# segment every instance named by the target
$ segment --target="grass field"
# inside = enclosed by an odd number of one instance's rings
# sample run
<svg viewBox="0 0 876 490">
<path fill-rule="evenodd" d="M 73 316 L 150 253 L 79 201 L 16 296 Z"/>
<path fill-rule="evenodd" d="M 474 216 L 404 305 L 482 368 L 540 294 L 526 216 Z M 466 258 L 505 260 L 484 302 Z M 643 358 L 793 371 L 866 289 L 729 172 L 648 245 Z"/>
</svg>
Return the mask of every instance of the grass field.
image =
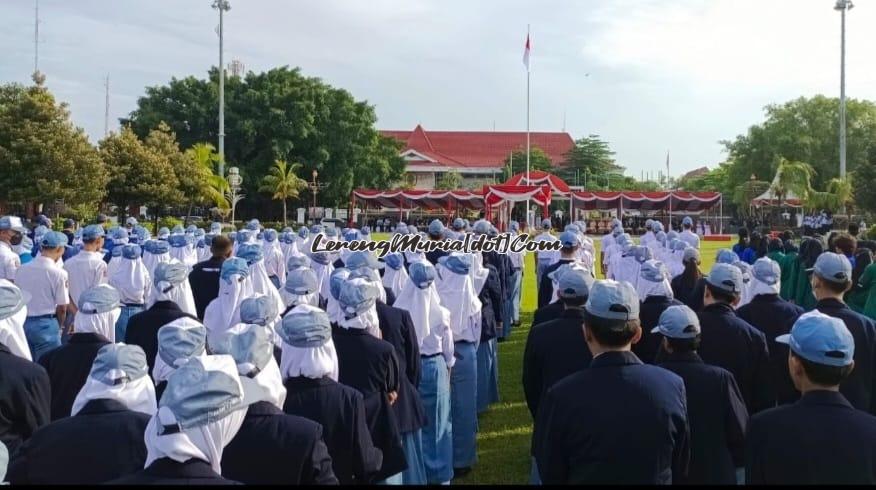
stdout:
<svg viewBox="0 0 876 490">
<path fill-rule="evenodd" d="M 530 460 L 529 451 L 532 425 L 532 421 L 524 400 L 521 381 L 522 377 L 522 359 L 527 336 L 537 302 L 536 286 L 533 257 L 528 255 L 526 262 L 523 284 L 523 295 L 521 309 L 521 326 L 513 330 L 510 339 L 499 344 L 499 383 L 501 402 L 494 405 L 480 417 L 480 429 L 478 437 L 478 449 L 479 461 L 472 471 L 463 478 L 454 480 L 453 484 L 525 484 L 529 482 Z M 731 246 L 731 242 L 703 242 L 701 246 L 703 271 L 707 272 L 713 264 L 718 249 Z M 598 254 L 600 244 L 595 240 Z"/>
</svg>

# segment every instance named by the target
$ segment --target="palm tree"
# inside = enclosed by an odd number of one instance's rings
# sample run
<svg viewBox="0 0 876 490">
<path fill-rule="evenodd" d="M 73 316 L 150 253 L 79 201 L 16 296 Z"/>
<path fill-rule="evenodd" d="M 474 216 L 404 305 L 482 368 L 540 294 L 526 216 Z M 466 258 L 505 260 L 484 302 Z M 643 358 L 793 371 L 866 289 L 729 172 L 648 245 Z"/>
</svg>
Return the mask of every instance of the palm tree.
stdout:
<svg viewBox="0 0 876 490">
<path fill-rule="evenodd" d="M 294 199 L 299 197 L 299 192 L 307 187 L 307 182 L 296 175 L 296 172 L 303 166 L 299 163 L 294 163 L 290 165 L 284 160 L 276 160 L 270 169 L 268 175 L 264 176 L 258 192 L 272 193 L 272 199 L 283 201 L 283 216 L 284 228 L 287 224 L 287 199 Z"/>
<path fill-rule="evenodd" d="M 770 189 L 773 194 L 777 196 L 779 208 L 781 207 L 788 194 L 792 193 L 802 200 L 806 200 L 808 196 L 813 190 L 811 186 L 811 179 L 815 172 L 812 166 L 806 163 L 793 161 L 782 158 L 777 169 L 776 175 L 771 185 Z"/>
<path fill-rule="evenodd" d="M 229 204 L 225 197 L 225 191 L 229 188 L 228 183 L 224 177 L 215 173 L 215 165 L 218 161 L 218 155 L 212 145 L 207 143 L 197 143 L 187 151 L 187 155 L 194 163 L 194 174 L 192 178 L 194 188 L 189 191 L 194 193 L 189 196 L 189 209 L 186 217 L 187 221 L 195 204 L 213 205 L 221 211 L 229 208 Z M 197 188 L 197 193 L 193 192 Z"/>
</svg>

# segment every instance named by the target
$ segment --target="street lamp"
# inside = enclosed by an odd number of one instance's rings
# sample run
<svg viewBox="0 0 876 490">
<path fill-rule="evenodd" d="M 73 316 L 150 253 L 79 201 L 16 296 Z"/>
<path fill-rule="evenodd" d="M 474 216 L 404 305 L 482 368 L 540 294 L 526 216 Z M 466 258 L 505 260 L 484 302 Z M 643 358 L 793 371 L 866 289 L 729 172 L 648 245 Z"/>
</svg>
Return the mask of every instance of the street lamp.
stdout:
<svg viewBox="0 0 876 490">
<path fill-rule="evenodd" d="M 840 155 L 840 178 L 845 180 L 846 174 L 846 111 L 845 88 L 845 38 L 846 12 L 854 7 L 851 0 L 837 0 L 834 9 L 841 12 L 841 76 L 839 121 Z"/>
<path fill-rule="evenodd" d="M 230 167 L 229 170 L 228 182 L 231 194 L 231 224 L 234 225 L 235 217 L 235 210 L 238 202 L 243 199 L 243 195 L 239 192 L 242 184 L 242 177 L 239 173 L 239 169 L 236 167 Z"/>
<path fill-rule="evenodd" d="M 219 10 L 219 112 L 218 149 L 219 160 L 218 167 L 220 176 L 224 176 L 224 135 L 224 77 L 223 44 L 223 13 L 230 10 L 231 6 L 228 0 L 213 0 L 212 8 Z"/>
<path fill-rule="evenodd" d="M 315 213 L 317 195 L 318 191 L 318 187 L 317 180 L 318 172 L 315 168 L 312 172 L 312 177 L 313 179 L 312 183 L 313 195 L 313 205 L 314 211 Z"/>
</svg>

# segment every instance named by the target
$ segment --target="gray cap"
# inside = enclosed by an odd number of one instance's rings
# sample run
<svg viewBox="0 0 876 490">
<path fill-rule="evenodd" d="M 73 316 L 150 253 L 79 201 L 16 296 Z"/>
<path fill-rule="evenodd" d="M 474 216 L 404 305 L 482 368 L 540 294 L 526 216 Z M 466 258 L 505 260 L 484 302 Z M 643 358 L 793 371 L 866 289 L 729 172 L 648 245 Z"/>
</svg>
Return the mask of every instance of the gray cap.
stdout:
<svg viewBox="0 0 876 490">
<path fill-rule="evenodd" d="M 474 223 L 473 229 L 474 233 L 479 234 L 488 234 L 491 228 L 491 224 L 486 220 L 482 219 Z"/>
<path fill-rule="evenodd" d="M 210 345 L 214 354 L 224 354 L 229 355 L 235 360 L 240 375 L 252 378 L 259 374 L 268 364 L 273 357 L 273 343 L 270 329 L 255 325 L 238 332 L 230 332 L 222 337 L 221 341 L 216 345 Z"/>
<path fill-rule="evenodd" d="M 379 295 L 378 291 L 374 284 L 370 281 L 366 281 L 361 279 L 349 279 L 341 285 L 338 301 L 344 313 L 349 316 L 361 314 L 374 306 Z"/>
<path fill-rule="evenodd" d="M 159 420 L 161 416 L 161 409 L 169 409 L 176 420 L 176 425 L 162 425 L 159 429 L 159 435 L 167 435 L 204 426 L 217 421 L 262 399 L 262 390 L 251 380 L 239 377 L 237 366 L 233 358 L 226 355 L 217 355 L 204 358 L 196 358 L 177 369 L 169 376 L 167 385 L 159 403 Z"/>
<path fill-rule="evenodd" d="M 100 314 L 115 310 L 121 306 L 121 302 L 120 293 L 113 287 L 108 284 L 100 284 L 85 291 L 79 296 L 78 303 L 78 307 L 79 313 L 86 314 Z"/>
<path fill-rule="evenodd" d="M 453 222 L 452 227 L 453 225 L 454 230 L 459 231 L 460 231 L 464 230 L 465 226 L 465 221 L 461 218 L 456 218 Z"/>
<path fill-rule="evenodd" d="M 653 258 L 652 254 L 651 249 L 646 246 L 639 245 L 634 247 L 632 251 L 635 259 L 638 263 L 643 263 Z"/>
<path fill-rule="evenodd" d="M 301 268 L 289 270 L 284 286 L 284 290 L 291 294 L 300 295 L 310 294 L 317 291 L 318 285 L 318 280 L 315 273 L 312 269 Z"/>
<path fill-rule="evenodd" d="M 331 324 L 327 314 L 321 310 L 315 310 L 302 313 L 293 313 L 285 316 L 278 330 L 278 333 L 284 342 L 294 347 L 303 348 L 311 348 L 323 346 L 332 338 Z"/>
<path fill-rule="evenodd" d="M 27 233 L 27 229 L 20 218 L 16 216 L 3 216 L 0 220 L 0 231 L 13 230 L 23 234 Z"/>
<path fill-rule="evenodd" d="M 438 236 L 442 235 L 445 229 L 443 224 L 439 219 L 435 219 L 428 225 L 428 235 Z"/>
<path fill-rule="evenodd" d="M 697 337 L 701 331 L 700 322 L 695 312 L 686 305 L 675 305 L 667 308 L 660 316 L 657 326 L 652 329 L 650 333 L 659 333 L 667 337 L 677 339 L 691 339 Z"/>
<path fill-rule="evenodd" d="M 53 231 L 49 231 L 44 235 L 40 241 L 40 248 L 55 249 L 61 247 L 65 247 L 68 243 L 67 237 L 62 233 Z"/>
<path fill-rule="evenodd" d="M 379 261 L 373 253 L 369 251 L 357 251 L 351 253 L 344 262 L 346 267 L 352 269 L 363 267 L 368 267 L 374 269 L 379 268 Z"/>
<path fill-rule="evenodd" d="M 373 282 L 377 282 L 382 284 L 382 280 L 380 275 L 378 271 L 374 269 L 367 267 L 361 267 L 357 269 L 350 269 L 349 279 L 359 278 L 363 278 L 369 281 Z"/>
<path fill-rule="evenodd" d="M 403 260 L 403 256 L 399 253 L 389 253 L 384 256 L 384 263 L 392 269 L 395 270 L 399 270 L 404 266 Z"/>
<path fill-rule="evenodd" d="M 7 281 L 0 281 L 0 320 L 4 320 L 16 314 L 29 302 L 31 298 L 30 294 L 11 283 Z"/>
<path fill-rule="evenodd" d="M 244 259 L 249 266 L 260 261 L 263 260 L 263 251 L 261 246 L 257 244 L 245 244 L 240 246 L 237 252 L 237 257 Z"/>
<path fill-rule="evenodd" d="M 469 274 L 472 263 L 472 256 L 468 254 L 455 253 L 455 252 L 448 255 L 440 257 L 437 262 L 455 274 L 464 275 Z"/>
<path fill-rule="evenodd" d="M 682 225 L 685 226 L 689 225 L 692 226 L 693 224 L 693 219 L 690 217 L 685 217 L 682 221 Z"/>
<path fill-rule="evenodd" d="M 330 263 L 331 257 L 327 252 L 322 251 L 316 252 L 311 254 L 312 261 L 322 265 L 326 265 Z"/>
<path fill-rule="evenodd" d="M 716 263 L 711 270 L 709 274 L 705 279 L 707 283 L 716 288 L 729 293 L 741 294 L 743 286 L 743 280 L 742 271 L 737 267 L 733 265 L 724 263 Z"/>
<path fill-rule="evenodd" d="M 288 259 L 287 264 L 287 270 L 292 270 L 298 268 L 310 268 L 311 259 L 305 255 L 293 255 Z"/>
<path fill-rule="evenodd" d="M 580 246 L 580 240 L 578 234 L 572 231 L 565 231 L 560 235 L 559 240 L 562 244 L 562 247 L 567 248 L 577 247 Z"/>
<path fill-rule="evenodd" d="M 231 283 L 231 276 L 238 275 L 245 278 L 249 275 L 247 262 L 243 259 L 235 257 L 224 260 L 221 268 L 220 277 L 228 283 Z"/>
<path fill-rule="evenodd" d="M 106 235 L 104 228 L 100 225 L 89 225 L 83 229 L 81 237 L 83 241 L 89 242 L 104 236 Z"/>
<path fill-rule="evenodd" d="M 161 282 L 167 282 L 174 286 L 182 283 L 188 278 L 188 268 L 185 264 L 178 262 L 161 262 L 155 267 L 153 275 L 153 283 L 156 287 Z"/>
<path fill-rule="evenodd" d="M 343 284 L 351 274 L 350 270 L 346 268 L 336 268 L 331 272 L 329 279 L 329 286 L 331 297 L 337 300 L 340 294 L 340 289 Z"/>
<path fill-rule="evenodd" d="M 276 301 L 272 298 L 266 295 L 261 295 L 247 298 L 240 303 L 240 315 L 242 323 L 265 326 L 277 319 L 280 313 Z"/>
<path fill-rule="evenodd" d="M 541 221 L 542 228 L 546 230 L 551 228 L 551 220 L 546 218 Z"/>
<path fill-rule="evenodd" d="M 781 269 L 778 263 L 767 257 L 764 257 L 757 260 L 752 267 L 752 276 L 757 280 L 771 286 L 777 284 L 781 278 Z"/>
<path fill-rule="evenodd" d="M 93 362 L 89 375 L 92 378 L 100 382 L 111 386 L 140 379 L 148 374 L 148 365 L 146 355 L 140 346 L 121 343 L 111 343 L 100 348 Z"/>
<path fill-rule="evenodd" d="M 121 250 L 121 254 L 123 258 L 131 260 L 139 259 L 142 255 L 142 250 L 139 245 L 131 244 L 125 244 Z"/>
<path fill-rule="evenodd" d="M 717 263 L 731 264 L 739 260 L 739 258 L 736 253 L 729 249 L 722 249 L 717 252 L 716 258 Z"/>
<path fill-rule="evenodd" d="M 627 282 L 618 282 L 611 280 L 594 281 L 585 307 L 586 311 L 599 318 L 628 321 L 638 319 L 639 315 L 639 301 L 637 293 L 633 286 Z"/>
<path fill-rule="evenodd" d="M 830 282 L 842 284 L 852 279 L 852 269 L 850 261 L 843 255 L 830 252 L 823 252 L 817 259 L 812 269 L 807 269 L 807 272 L 814 272 L 816 276 Z"/>
<path fill-rule="evenodd" d="M 409 265 L 409 275 L 410 279 L 418 288 L 423 289 L 427 288 L 434 282 L 436 275 L 436 270 L 429 262 L 419 261 Z"/>
<path fill-rule="evenodd" d="M 206 340 L 206 328 L 195 320 L 187 317 L 183 317 L 159 328 L 157 333 L 158 347 L 158 356 L 169 366 L 176 366 L 176 361 L 180 359 L 186 359 L 198 356 L 205 352 Z"/>
<path fill-rule="evenodd" d="M 651 259 L 653 260 L 648 260 L 642 263 L 640 270 L 640 277 L 645 280 L 651 282 L 662 282 L 670 276 L 667 268 L 663 262 Z"/>
<path fill-rule="evenodd" d="M 689 247 L 684 250 L 682 262 L 688 262 L 695 259 L 698 263 L 701 259 L 701 256 L 699 250 L 693 247 Z"/>
<path fill-rule="evenodd" d="M 561 298 L 587 298 L 595 281 L 589 271 L 580 267 L 561 266 L 557 271 L 563 271 L 558 274 L 557 287 L 557 295 Z"/>
</svg>

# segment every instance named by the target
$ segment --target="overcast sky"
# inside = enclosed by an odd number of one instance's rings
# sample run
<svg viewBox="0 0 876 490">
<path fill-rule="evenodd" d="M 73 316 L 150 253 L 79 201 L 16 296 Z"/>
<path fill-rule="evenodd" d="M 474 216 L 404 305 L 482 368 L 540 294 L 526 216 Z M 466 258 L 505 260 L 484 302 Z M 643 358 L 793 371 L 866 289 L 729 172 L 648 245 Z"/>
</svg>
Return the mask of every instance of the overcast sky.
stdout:
<svg viewBox="0 0 876 490">
<path fill-rule="evenodd" d="M 671 150 L 672 174 L 724 161 L 720 139 L 731 139 L 762 119 L 764 105 L 819 93 L 839 94 L 840 14 L 832 9 L 833 0 L 234 0 L 226 19 L 226 59 L 239 58 L 248 70 L 259 71 L 282 65 L 300 66 L 307 75 L 320 77 L 375 105 L 380 129 L 411 129 L 419 122 L 428 130 L 525 130 L 526 75 L 522 60 L 527 24 L 532 24 L 531 129 L 557 132 L 565 126 L 574 138 L 597 133 L 610 143 L 630 176 L 663 168 L 667 150 Z M 218 62 L 217 12 L 209 7 L 213 0 L 40 0 L 40 68 L 56 96 L 70 104 L 74 120 L 96 141 L 104 133 L 104 76 L 111 77 L 111 128 L 134 108 L 145 87 L 188 75 L 204 77 L 209 66 Z M 34 0 L 1 0 L 0 9 L 1 82 L 28 82 L 33 68 Z M 847 91 L 850 97 L 876 98 L 876 63 L 871 62 L 876 44 L 876 1 L 860 0 L 848 17 Z"/>
</svg>

